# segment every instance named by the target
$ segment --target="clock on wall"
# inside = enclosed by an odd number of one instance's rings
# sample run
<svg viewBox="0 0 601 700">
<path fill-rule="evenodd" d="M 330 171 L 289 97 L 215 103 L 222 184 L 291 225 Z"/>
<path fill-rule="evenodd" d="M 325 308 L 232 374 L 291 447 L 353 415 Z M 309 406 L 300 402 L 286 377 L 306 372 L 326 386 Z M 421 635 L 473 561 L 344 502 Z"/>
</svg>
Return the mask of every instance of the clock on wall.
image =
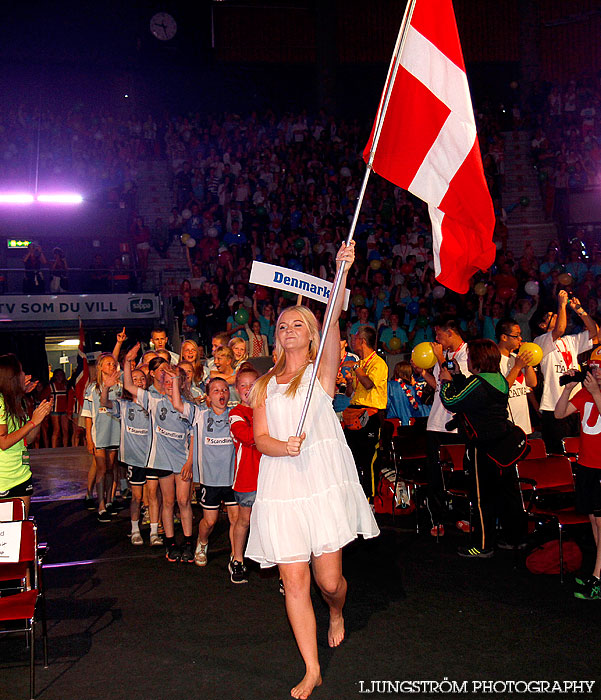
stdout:
<svg viewBox="0 0 601 700">
<path fill-rule="evenodd" d="M 177 29 L 177 25 L 175 19 L 168 13 L 164 12 L 160 12 L 153 15 L 150 21 L 150 30 L 154 37 L 162 41 L 167 41 L 171 39 L 175 36 Z"/>
</svg>

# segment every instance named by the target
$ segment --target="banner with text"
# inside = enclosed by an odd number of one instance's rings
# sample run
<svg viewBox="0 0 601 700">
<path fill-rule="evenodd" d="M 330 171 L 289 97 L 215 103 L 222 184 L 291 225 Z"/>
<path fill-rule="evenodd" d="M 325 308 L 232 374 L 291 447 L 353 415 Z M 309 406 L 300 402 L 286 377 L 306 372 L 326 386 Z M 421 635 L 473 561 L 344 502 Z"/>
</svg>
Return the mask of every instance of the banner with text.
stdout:
<svg viewBox="0 0 601 700">
<path fill-rule="evenodd" d="M 250 283 L 278 289 L 307 297 L 327 304 L 333 284 L 311 275 L 287 268 L 255 261 L 252 265 Z M 345 288 L 343 306 L 345 310 L 348 306 L 350 291 Z"/>
<path fill-rule="evenodd" d="M 64 295 L 0 296 L 0 321 L 42 321 L 93 320 L 116 320 L 120 321 L 160 317 L 160 305 L 158 295 L 154 294 L 108 294 L 104 295 Z"/>
</svg>

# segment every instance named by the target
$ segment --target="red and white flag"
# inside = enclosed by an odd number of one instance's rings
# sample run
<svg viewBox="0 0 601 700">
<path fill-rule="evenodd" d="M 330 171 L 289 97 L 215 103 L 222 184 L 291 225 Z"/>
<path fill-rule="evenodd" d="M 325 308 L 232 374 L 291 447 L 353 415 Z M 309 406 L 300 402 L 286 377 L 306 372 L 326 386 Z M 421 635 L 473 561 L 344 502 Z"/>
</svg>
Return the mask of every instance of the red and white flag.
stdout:
<svg viewBox="0 0 601 700">
<path fill-rule="evenodd" d="M 442 284 L 459 293 L 468 292 L 470 277 L 478 270 L 487 270 L 495 260 L 495 247 L 492 241 L 495 218 L 491 199 L 484 175 L 466 73 L 451 0 L 416 0 L 396 76 L 391 92 L 373 162 L 373 171 L 427 202 L 433 230 L 433 247 L 436 279 Z M 385 90 L 364 156 L 368 162 L 377 121 L 382 110 Z"/>
</svg>

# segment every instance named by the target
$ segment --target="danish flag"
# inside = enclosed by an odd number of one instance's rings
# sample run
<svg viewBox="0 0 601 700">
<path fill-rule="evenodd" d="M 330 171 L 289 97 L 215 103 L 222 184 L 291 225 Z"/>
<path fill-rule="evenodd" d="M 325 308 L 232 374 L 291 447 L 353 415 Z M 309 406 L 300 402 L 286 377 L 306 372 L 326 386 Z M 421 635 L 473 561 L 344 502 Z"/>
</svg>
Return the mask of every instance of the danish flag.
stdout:
<svg viewBox="0 0 601 700">
<path fill-rule="evenodd" d="M 495 259 L 495 247 L 492 241 L 495 218 L 491 199 L 484 175 L 467 78 L 451 0 L 416 0 L 395 78 L 392 70 L 387 81 L 394 80 L 372 164 L 373 171 L 427 202 L 433 231 L 433 249 L 436 280 L 458 293 L 468 292 L 470 278 L 478 269 L 487 270 Z M 364 157 L 368 163 L 376 126 L 382 115 L 385 89 Z"/>
</svg>

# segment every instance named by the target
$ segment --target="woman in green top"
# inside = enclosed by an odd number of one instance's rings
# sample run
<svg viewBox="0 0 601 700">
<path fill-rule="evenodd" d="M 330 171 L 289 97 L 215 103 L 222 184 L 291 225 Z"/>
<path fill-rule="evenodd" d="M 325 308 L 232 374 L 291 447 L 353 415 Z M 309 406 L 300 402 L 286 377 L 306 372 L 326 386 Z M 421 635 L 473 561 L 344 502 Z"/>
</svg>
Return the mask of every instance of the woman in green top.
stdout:
<svg viewBox="0 0 601 700">
<path fill-rule="evenodd" d="M 34 440 L 41 424 L 50 412 L 52 407 L 52 400 L 43 400 L 34 412 L 29 420 L 24 405 L 25 394 L 33 389 L 37 383 L 29 381 L 31 377 L 26 377 L 19 361 L 14 354 L 0 355 L 0 498 L 20 497 L 24 502 L 27 517 L 33 488 L 32 476 L 24 438 L 30 442 Z"/>
</svg>

